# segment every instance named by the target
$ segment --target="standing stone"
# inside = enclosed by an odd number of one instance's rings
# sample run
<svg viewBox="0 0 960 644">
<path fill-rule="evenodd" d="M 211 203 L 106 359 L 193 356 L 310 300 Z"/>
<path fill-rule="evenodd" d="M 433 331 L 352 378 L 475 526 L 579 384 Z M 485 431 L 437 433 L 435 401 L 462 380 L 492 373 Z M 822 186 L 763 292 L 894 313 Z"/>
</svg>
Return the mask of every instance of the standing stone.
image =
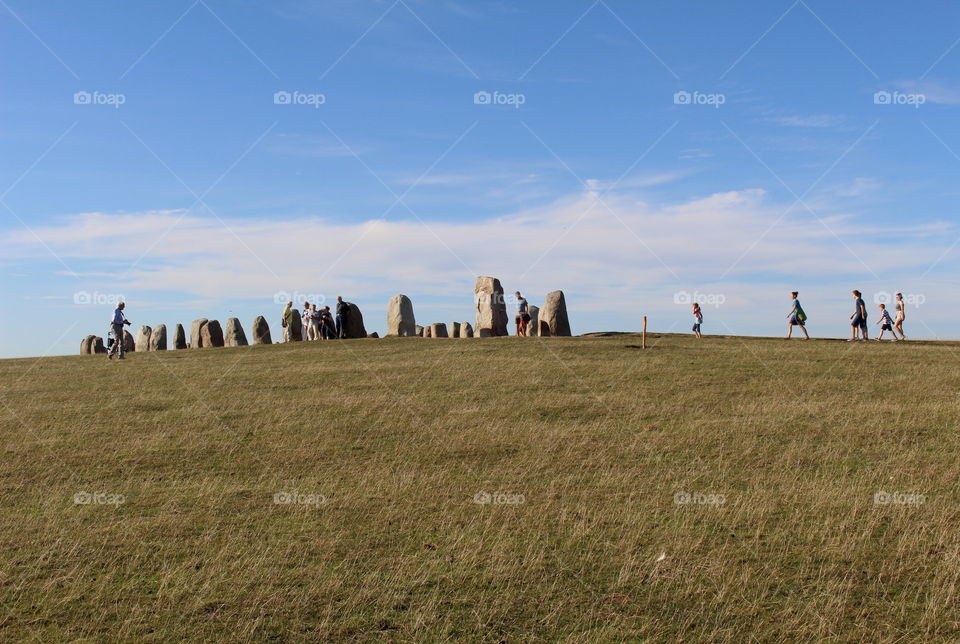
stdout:
<svg viewBox="0 0 960 644">
<path fill-rule="evenodd" d="M 150 335 L 148 343 L 148 347 L 150 351 L 167 351 L 167 336 L 165 324 L 160 324 L 153 329 Z"/>
<path fill-rule="evenodd" d="M 303 326 L 299 310 L 295 306 L 291 310 L 291 319 L 289 324 L 290 330 L 290 341 L 302 341 L 303 337 Z"/>
<path fill-rule="evenodd" d="M 433 323 L 431 326 L 431 338 L 448 338 L 448 332 L 447 327 L 445 323 Z"/>
<path fill-rule="evenodd" d="M 178 323 L 175 330 L 174 347 L 175 350 L 186 349 L 188 346 L 186 342 L 184 327 L 179 323 Z"/>
<path fill-rule="evenodd" d="M 431 326 L 426 326 L 428 327 L 424 327 L 424 330 L 423 337 L 428 338 L 432 337 L 431 336 L 431 332 L 432 332 Z"/>
<path fill-rule="evenodd" d="M 404 337 L 411 337 L 416 335 L 416 325 L 412 302 L 406 295 L 399 294 L 392 297 L 388 305 L 387 314 L 387 327 L 386 334 Z"/>
<path fill-rule="evenodd" d="M 136 348 L 136 344 L 134 336 L 128 331 L 125 328 L 123 332 L 124 352 L 134 352 Z"/>
<path fill-rule="evenodd" d="M 104 345 L 103 339 L 98 336 L 94 336 L 91 343 L 90 354 L 104 354 L 109 353 L 107 349 Z"/>
<path fill-rule="evenodd" d="M 218 320 L 210 320 L 200 329 L 200 344 L 201 348 L 220 347 L 224 347 L 224 338 L 222 329 Z"/>
<path fill-rule="evenodd" d="M 150 337 L 152 332 L 151 327 L 143 325 L 139 327 L 135 340 L 136 352 L 145 352 L 149 350 Z"/>
<path fill-rule="evenodd" d="M 527 326 L 527 334 L 530 336 L 536 336 L 538 331 L 539 312 L 540 308 L 534 305 L 528 305 L 528 313 L 530 316 L 530 320 Z"/>
<path fill-rule="evenodd" d="M 480 328 L 476 334 L 476 337 L 485 338 L 490 337 L 494 337 L 493 331 L 488 328 Z"/>
<path fill-rule="evenodd" d="M 503 289 L 498 279 L 490 277 L 481 276 L 476 279 L 475 290 L 476 328 L 479 332 L 480 337 L 501 336 L 508 336 L 507 325 L 508 321 Z M 482 332 L 488 330 L 487 335 Z"/>
<path fill-rule="evenodd" d="M 362 314 L 359 308 L 354 303 L 346 302 L 350 311 L 346 323 L 346 338 L 367 338 L 367 333 L 364 326 Z"/>
<path fill-rule="evenodd" d="M 468 322 L 462 322 L 461 325 L 460 338 L 470 338 L 474 337 L 474 331 L 472 325 Z"/>
<path fill-rule="evenodd" d="M 543 335 L 548 335 L 541 332 L 546 327 L 549 331 L 549 335 L 554 336 L 568 337 L 572 336 L 568 318 L 564 295 L 562 291 L 558 290 L 547 294 L 544 305 L 539 312 L 539 326 L 538 331 Z"/>
<path fill-rule="evenodd" d="M 272 341 L 269 326 L 264 316 L 259 316 L 254 320 L 252 328 L 253 344 L 272 344 Z"/>
<path fill-rule="evenodd" d="M 549 325 L 546 320 L 541 318 L 538 321 L 537 335 L 541 337 L 550 337 L 551 333 Z"/>
<path fill-rule="evenodd" d="M 452 322 L 450 326 L 450 338 L 457 338 L 461 337 L 461 324 L 458 322 Z"/>
<path fill-rule="evenodd" d="M 424 327 L 417 325 L 415 328 L 415 335 L 418 337 L 424 337 Z"/>
<path fill-rule="evenodd" d="M 92 335 L 88 335 L 81 341 L 80 350 L 80 355 L 88 355 L 92 354 L 92 345 L 93 341 L 96 336 Z"/>
<path fill-rule="evenodd" d="M 200 318 L 192 321 L 190 332 L 189 347 L 194 349 L 201 348 L 201 328 L 209 322 L 206 318 Z"/>
<path fill-rule="evenodd" d="M 225 339 L 224 340 L 225 346 L 231 347 L 244 346 L 248 345 L 245 333 L 238 318 L 233 317 L 228 319 L 227 323 Z"/>
</svg>

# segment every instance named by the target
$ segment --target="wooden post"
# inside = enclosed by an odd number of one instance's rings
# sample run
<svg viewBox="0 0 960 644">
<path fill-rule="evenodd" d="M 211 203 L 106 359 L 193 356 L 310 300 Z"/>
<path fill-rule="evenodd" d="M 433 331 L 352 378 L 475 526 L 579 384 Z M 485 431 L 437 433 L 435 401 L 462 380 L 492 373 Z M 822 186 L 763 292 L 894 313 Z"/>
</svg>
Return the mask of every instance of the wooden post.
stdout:
<svg viewBox="0 0 960 644">
<path fill-rule="evenodd" d="M 642 346 L 642 348 L 646 350 L 646 343 L 647 321 L 647 317 L 645 314 L 643 317 Z"/>
</svg>

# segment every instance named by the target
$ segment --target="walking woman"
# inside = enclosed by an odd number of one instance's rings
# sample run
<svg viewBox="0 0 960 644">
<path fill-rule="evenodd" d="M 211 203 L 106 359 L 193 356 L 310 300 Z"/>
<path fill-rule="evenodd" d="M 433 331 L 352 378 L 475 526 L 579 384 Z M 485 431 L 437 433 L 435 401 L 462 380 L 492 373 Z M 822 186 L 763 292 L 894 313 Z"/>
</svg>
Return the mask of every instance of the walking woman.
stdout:
<svg viewBox="0 0 960 644">
<path fill-rule="evenodd" d="M 848 341 L 868 340 L 867 311 L 860 290 L 853 290 L 852 295 L 855 300 L 855 312 L 850 316 L 851 324 L 851 339 Z M 862 337 L 858 338 L 858 332 Z"/>
<path fill-rule="evenodd" d="M 903 331 L 903 323 L 905 319 L 905 306 L 902 294 L 898 292 L 896 295 L 895 318 L 893 326 L 893 334 L 896 339 L 898 332 L 901 340 L 905 340 L 906 338 Z"/>
<path fill-rule="evenodd" d="M 790 312 L 787 317 L 789 319 L 787 339 L 791 339 L 794 326 L 799 326 L 803 334 L 805 339 L 810 340 L 809 336 L 805 327 L 805 322 L 807 317 L 798 300 L 798 291 L 791 292 L 792 302 L 792 307 Z"/>
</svg>

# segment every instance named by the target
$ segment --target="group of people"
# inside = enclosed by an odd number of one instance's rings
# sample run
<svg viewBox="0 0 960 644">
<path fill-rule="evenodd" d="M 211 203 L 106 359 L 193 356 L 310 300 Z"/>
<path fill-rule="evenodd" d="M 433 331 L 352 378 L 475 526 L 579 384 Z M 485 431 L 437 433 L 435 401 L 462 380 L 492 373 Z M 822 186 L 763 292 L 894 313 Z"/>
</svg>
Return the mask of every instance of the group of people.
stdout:
<svg viewBox="0 0 960 644">
<path fill-rule="evenodd" d="M 335 312 L 331 312 L 330 306 L 324 306 L 318 309 L 317 304 L 303 303 L 303 309 L 300 314 L 302 339 L 308 341 L 317 340 L 342 339 L 347 337 L 347 328 L 350 311 L 350 305 L 343 300 L 342 296 L 338 296 Z M 283 311 L 281 323 L 283 330 L 283 342 L 290 342 L 292 338 L 293 316 L 293 301 L 288 301 Z"/>
<path fill-rule="evenodd" d="M 895 312 L 892 318 L 885 303 L 879 303 L 879 319 L 874 323 L 881 325 L 880 333 L 876 340 L 881 341 L 888 330 L 891 334 L 891 341 L 907 340 L 902 327 L 905 320 L 905 305 L 902 293 L 898 292 L 895 297 Z M 855 311 L 850 315 L 851 327 L 851 338 L 847 341 L 869 341 L 868 322 L 868 314 L 866 305 L 859 290 L 853 290 L 852 295 L 855 300 Z M 787 339 L 791 338 L 795 326 L 799 328 L 805 339 L 810 339 L 806 326 L 807 316 L 798 299 L 799 292 L 794 290 L 791 294 L 791 309 L 787 316 L 789 321 Z M 694 319 L 692 330 L 697 339 L 702 338 L 701 327 L 703 320 L 703 313 L 699 303 L 694 301 L 692 308 Z"/>
</svg>

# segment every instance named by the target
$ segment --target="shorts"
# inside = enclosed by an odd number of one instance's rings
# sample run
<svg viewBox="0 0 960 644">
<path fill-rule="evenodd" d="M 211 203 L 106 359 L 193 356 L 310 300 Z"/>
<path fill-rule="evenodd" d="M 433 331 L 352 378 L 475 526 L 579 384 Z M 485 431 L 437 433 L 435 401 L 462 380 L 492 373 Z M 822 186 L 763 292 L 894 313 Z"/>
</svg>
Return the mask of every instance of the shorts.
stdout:
<svg viewBox="0 0 960 644">
<path fill-rule="evenodd" d="M 859 316 L 855 316 L 851 322 L 851 326 L 856 328 L 860 328 L 866 331 L 867 327 L 867 322 L 865 318 Z"/>
<path fill-rule="evenodd" d="M 797 315 L 793 315 L 790 319 L 789 324 L 792 326 L 801 326 L 801 327 L 805 326 L 805 322 L 804 321 L 799 319 Z"/>
<path fill-rule="evenodd" d="M 701 328 L 701 325 L 702 324 L 698 323 L 693 325 L 692 330 L 695 333 L 699 333 Z"/>
<path fill-rule="evenodd" d="M 881 326 L 881 330 L 886 331 L 892 331 L 892 325 L 890 324 L 884 324 Z"/>
</svg>

